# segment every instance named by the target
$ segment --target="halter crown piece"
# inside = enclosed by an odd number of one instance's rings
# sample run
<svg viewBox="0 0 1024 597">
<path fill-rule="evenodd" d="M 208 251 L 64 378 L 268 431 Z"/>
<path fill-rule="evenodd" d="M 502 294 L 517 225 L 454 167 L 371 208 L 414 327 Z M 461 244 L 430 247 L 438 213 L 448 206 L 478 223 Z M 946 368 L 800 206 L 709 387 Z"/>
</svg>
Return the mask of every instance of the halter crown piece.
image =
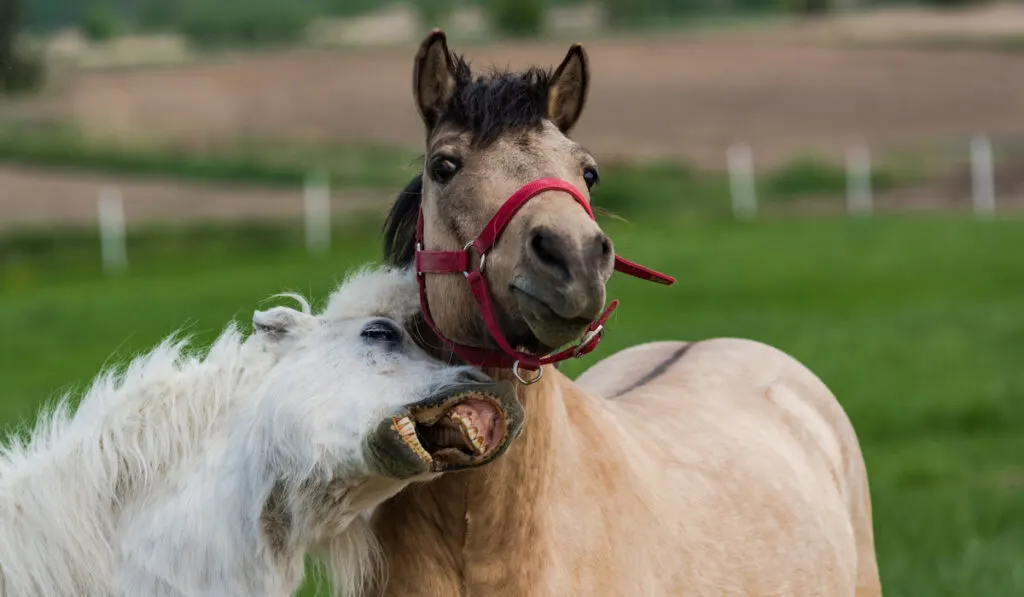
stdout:
<svg viewBox="0 0 1024 597">
<path fill-rule="evenodd" d="M 578 344 L 553 354 L 537 356 L 517 351 L 511 347 L 497 323 L 484 271 L 487 253 L 494 245 L 515 214 L 530 200 L 547 191 L 561 191 L 571 196 L 593 220 L 594 214 L 587 201 L 575 186 L 568 182 L 557 178 L 541 178 L 525 184 L 505 201 L 477 238 L 467 244 L 462 250 L 448 251 L 428 251 L 423 249 L 423 234 L 424 226 L 422 206 L 417 221 L 415 263 L 421 308 L 425 320 L 435 333 L 465 362 L 482 367 L 511 368 L 518 379 L 526 385 L 540 380 L 542 366 L 575 357 L 581 357 L 591 352 L 602 338 L 605 323 L 618 304 L 618 300 L 613 300 L 599 317 L 587 327 L 585 336 Z M 431 316 L 425 285 L 426 273 L 443 274 L 464 274 L 487 328 L 501 351 L 458 344 L 446 338 L 437 327 Z M 674 284 L 675 279 L 624 259 L 615 255 L 615 270 L 637 278 L 666 285 Z M 527 380 L 520 375 L 520 368 L 541 370 L 537 377 Z M 476 267 L 471 270 L 471 250 L 480 256 Z"/>
</svg>

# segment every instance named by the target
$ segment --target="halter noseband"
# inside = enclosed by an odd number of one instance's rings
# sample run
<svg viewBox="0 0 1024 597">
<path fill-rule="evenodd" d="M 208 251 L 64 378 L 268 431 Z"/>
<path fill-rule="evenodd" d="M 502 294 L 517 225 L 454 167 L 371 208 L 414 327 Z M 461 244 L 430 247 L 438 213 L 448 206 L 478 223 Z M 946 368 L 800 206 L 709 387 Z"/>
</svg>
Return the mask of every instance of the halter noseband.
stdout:
<svg viewBox="0 0 1024 597">
<path fill-rule="evenodd" d="M 542 366 L 575 357 L 581 357 L 594 350 L 602 337 L 605 323 L 618 304 L 618 300 L 612 300 L 604 312 L 586 328 L 586 334 L 578 344 L 556 353 L 540 357 L 513 350 L 497 323 L 484 271 L 487 253 L 494 245 L 515 214 L 529 201 L 545 191 L 561 191 L 571 196 L 593 220 L 594 215 L 588 203 L 576 187 L 566 181 L 555 178 L 542 178 L 528 183 L 510 196 L 491 219 L 477 238 L 466 244 L 462 250 L 448 251 L 428 251 L 423 248 L 423 234 L 424 226 L 422 205 L 419 212 L 416 233 L 415 265 L 422 313 L 425 320 L 439 338 L 443 341 L 465 362 L 483 367 L 511 368 L 516 377 L 525 384 L 536 383 L 543 373 Z M 425 284 L 426 273 L 447 274 L 462 273 L 466 278 L 487 328 L 499 347 L 500 351 L 458 344 L 446 338 L 435 324 L 430 313 Z M 666 285 L 674 284 L 675 279 L 624 259 L 615 255 L 615 270 L 637 278 Z M 520 374 L 520 368 L 539 370 L 539 375 L 526 381 Z M 471 270 L 471 250 L 480 256 L 475 268 Z"/>
</svg>

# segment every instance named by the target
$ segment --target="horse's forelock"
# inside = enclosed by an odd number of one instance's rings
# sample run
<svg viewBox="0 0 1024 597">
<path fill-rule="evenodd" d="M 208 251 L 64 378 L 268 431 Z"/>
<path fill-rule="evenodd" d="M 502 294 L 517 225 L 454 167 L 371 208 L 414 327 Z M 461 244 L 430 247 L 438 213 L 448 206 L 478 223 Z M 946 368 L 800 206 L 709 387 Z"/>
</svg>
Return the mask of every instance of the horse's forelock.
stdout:
<svg viewBox="0 0 1024 597">
<path fill-rule="evenodd" d="M 553 71 L 534 66 L 519 72 L 494 68 L 480 76 L 474 77 L 462 56 L 455 55 L 455 90 L 437 125 L 452 125 L 469 133 L 475 146 L 485 148 L 506 132 L 538 127 L 547 116 L 547 102 Z"/>
</svg>

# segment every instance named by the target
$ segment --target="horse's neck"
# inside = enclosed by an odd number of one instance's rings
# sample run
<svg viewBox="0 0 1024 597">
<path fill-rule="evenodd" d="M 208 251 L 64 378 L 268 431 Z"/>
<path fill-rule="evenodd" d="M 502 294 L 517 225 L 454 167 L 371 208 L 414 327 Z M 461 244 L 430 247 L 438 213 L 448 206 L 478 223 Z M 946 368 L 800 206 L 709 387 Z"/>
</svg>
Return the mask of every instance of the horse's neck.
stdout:
<svg viewBox="0 0 1024 597">
<path fill-rule="evenodd" d="M 481 469 L 448 474 L 431 483 L 413 485 L 378 509 L 373 525 L 383 547 L 390 580 L 386 595 L 458 595 L 471 586 L 474 594 L 529 594 L 530 571 L 538 570 L 546 556 L 545 507 L 549 506 L 554 482 L 560 466 L 577 460 L 574 453 L 579 450 L 569 418 L 576 399 L 566 403 L 567 392 L 575 391 L 571 381 L 548 365 L 540 382 L 531 386 L 519 386 L 517 392 L 527 412 L 525 430 L 503 457 Z M 508 371 L 488 371 L 495 379 L 511 376 Z"/>
</svg>

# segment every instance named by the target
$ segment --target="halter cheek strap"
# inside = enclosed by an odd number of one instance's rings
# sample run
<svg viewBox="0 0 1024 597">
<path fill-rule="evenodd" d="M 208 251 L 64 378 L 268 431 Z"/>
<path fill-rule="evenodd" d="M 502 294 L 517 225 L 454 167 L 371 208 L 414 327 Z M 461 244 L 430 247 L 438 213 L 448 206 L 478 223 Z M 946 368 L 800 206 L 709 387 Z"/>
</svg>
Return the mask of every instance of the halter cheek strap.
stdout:
<svg viewBox="0 0 1024 597">
<path fill-rule="evenodd" d="M 439 338 L 443 341 L 465 362 L 483 367 L 511 368 L 518 379 L 526 384 L 538 382 L 543 372 L 542 366 L 575 357 L 581 357 L 594 350 L 602 337 L 605 323 L 619 303 L 614 299 L 599 317 L 586 328 L 586 333 L 580 342 L 574 346 L 553 354 L 538 356 L 514 350 L 498 325 L 485 275 L 486 256 L 516 213 L 530 200 L 547 191 L 561 191 L 571 196 L 593 220 L 594 214 L 588 203 L 576 187 L 566 181 L 555 178 L 542 178 L 526 184 L 508 198 L 491 219 L 477 238 L 467 244 L 461 251 L 428 251 L 423 249 L 424 224 L 422 206 L 417 220 L 415 263 L 421 308 L 425 320 Z M 466 278 L 487 329 L 501 351 L 459 344 L 445 338 L 432 319 L 425 284 L 426 273 L 441 274 L 462 273 Z M 615 255 L 615 269 L 630 276 L 666 285 L 674 284 L 675 279 Z M 526 380 L 519 373 L 521 368 L 540 370 L 536 377 Z M 480 255 L 476 267 L 471 269 L 470 249 Z"/>
</svg>

